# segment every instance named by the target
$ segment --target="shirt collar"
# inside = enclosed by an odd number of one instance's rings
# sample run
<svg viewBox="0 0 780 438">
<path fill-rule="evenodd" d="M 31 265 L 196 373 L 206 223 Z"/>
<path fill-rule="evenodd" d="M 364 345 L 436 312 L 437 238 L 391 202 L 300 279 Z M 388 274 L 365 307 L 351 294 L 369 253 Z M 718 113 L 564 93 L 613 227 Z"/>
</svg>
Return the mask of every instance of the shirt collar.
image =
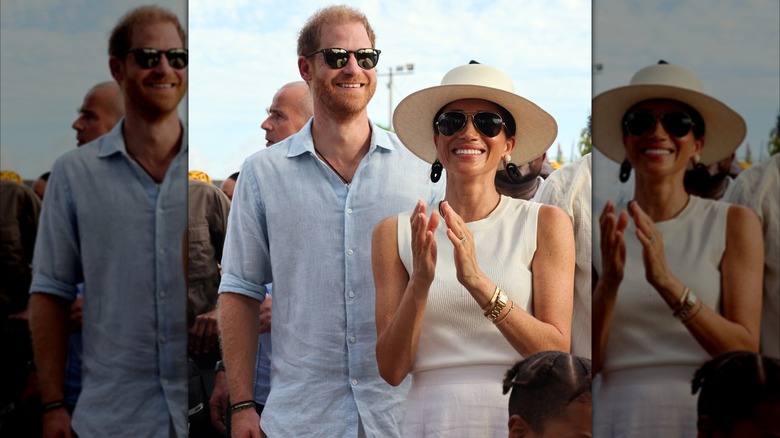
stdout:
<svg viewBox="0 0 780 438">
<path fill-rule="evenodd" d="M 123 116 L 117 123 L 112 130 L 97 140 L 100 142 L 98 157 L 103 158 L 110 156 L 116 153 L 120 153 L 126 156 L 128 156 L 122 132 L 125 119 Z M 182 144 L 179 154 L 188 152 L 188 140 L 187 125 L 180 120 L 180 124 L 182 128 Z"/>
<path fill-rule="evenodd" d="M 298 133 L 289 137 L 285 141 L 291 142 L 287 155 L 288 158 L 295 157 L 307 153 L 315 155 L 314 145 L 311 130 L 314 118 L 311 118 Z M 392 151 L 395 147 L 387 131 L 370 122 L 372 132 L 370 149 L 368 153 L 371 154 L 376 148 L 380 148 Z"/>
</svg>

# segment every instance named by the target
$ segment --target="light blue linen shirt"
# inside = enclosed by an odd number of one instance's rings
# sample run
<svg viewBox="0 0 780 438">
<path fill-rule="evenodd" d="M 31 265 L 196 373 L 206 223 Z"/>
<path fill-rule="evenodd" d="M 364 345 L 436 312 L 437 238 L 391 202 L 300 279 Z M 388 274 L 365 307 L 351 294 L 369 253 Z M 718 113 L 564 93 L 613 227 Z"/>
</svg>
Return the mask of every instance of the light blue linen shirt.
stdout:
<svg viewBox="0 0 780 438">
<path fill-rule="evenodd" d="M 271 388 L 261 420 L 263 430 L 270 436 L 357 437 L 359 419 L 369 437 L 400 437 L 409 382 L 393 388 L 379 376 L 376 360 L 375 291 L 371 265 L 371 237 L 374 228 L 381 219 L 412 208 L 419 198 L 430 205 L 443 197 L 444 180 L 434 185 L 429 179 L 430 165 L 417 158 L 392 134 L 373 125 L 370 149 L 359 165 L 348 188 L 331 168 L 315 155 L 310 121 L 298 134 L 252 155 L 245 161 L 234 192 L 223 259 L 223 276 L 219 291 L 238 293 L 261 301 L 265 296 L 265 284 L 274 282 L 271 373 Z"/>
<path fill-rule="evenodd" d="M 173 428 L 179 437 L 187 437 L 186 296 L 182 251 L 187 221 L 187 133 L 184 129 L 181 150 L 170 165 L 162 183 L 158 184 L 134 161 L 128 157 L 122 134 L 123 119 L 108 134 L 61 157 L 55 162 L 48 184 L 33 261 L 34 275 L 30 291 L 52 294 L 70 300 L 76 299 L 77 283 L 84 282 L 83 329 L 83 373 L 82 390 L 72 418 L 72 427 L 80 436 L 169 437 Z"/>
</svg>

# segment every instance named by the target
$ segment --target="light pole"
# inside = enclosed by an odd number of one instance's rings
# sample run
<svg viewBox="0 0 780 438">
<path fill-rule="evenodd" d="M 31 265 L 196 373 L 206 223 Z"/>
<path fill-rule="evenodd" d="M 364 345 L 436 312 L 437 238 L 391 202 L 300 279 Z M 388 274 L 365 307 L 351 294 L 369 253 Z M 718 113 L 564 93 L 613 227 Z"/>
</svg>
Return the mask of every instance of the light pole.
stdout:
<svg viewBox="0 0 780 438">
<path fill-rule="evenodd" d="M 387 74 L 377 73 L 377 76 L 388 76 L 389 103 L 388 106 L 388 126 L 391 131 L 392 129 L 393 96 L 393 79 L 394 75 L 406 75 L 414 73 L 414 63 L 408 63 L 403 65 L 397 65 L 394 67 L 389 67 Z"/>
</svg>

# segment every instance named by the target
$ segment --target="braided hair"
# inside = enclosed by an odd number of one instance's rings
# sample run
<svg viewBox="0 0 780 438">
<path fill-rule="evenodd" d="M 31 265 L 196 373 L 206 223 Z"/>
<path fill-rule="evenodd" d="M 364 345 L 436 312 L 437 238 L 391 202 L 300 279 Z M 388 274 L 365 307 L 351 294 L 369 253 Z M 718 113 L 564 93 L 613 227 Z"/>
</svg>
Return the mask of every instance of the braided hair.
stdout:
<svg viewBox="0 0 780 438">
<path fill-rule="evenodd" d="M 718 430 L 727 434 L 732 433 L 735 425 L 739 420 L 755 418 L 757 408 L 761 403 L 780 404 L 780 359 L 766 357 L 753 352 L 743 351 L 733 351 L 711 359 L 697 370 L 692 381 L 692 394 L 699 392 L 697 407 L 699 417 L 707 416 Z"/>
<path fill-rule="evenodd" d="M 503 385 L 503 393 L 506 394 L 511 390 L 509 402 L 509 416 L 518 415 L 538 434 L 543 433 L 545 421 L 563 416 L 568 405 L 575 402 L 591 404 L 591 360 L 558 351 L 546 351 L 537 353 L 517 363 L 507 372 Z"/>
</svg>

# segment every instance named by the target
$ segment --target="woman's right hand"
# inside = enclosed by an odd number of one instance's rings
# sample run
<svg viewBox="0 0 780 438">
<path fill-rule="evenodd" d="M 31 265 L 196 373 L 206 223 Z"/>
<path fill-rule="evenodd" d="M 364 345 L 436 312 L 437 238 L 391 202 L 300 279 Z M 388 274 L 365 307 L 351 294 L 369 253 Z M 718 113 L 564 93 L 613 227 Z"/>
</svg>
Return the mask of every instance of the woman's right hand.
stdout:
<svg viewBox="0 0 780 438">
<path fill-rule="evenodd" d="M 626 255 L 626 250 L 624 232 L 629 222 L 629 217 L 626 211 L 622 210 L 619 214 L 616 214 L 616 206 L 611 200 L 608 200 L 599 218 L 601 236 L 600 241 L 600 245 L 602 260 L 602 268 L 599 278 L 602 281 L 606 281 L 614 285 L 619 285 L 623 278 Z"/>
<path fill-rule="evenodd" d="M 427 206 L 422 201 L 418 201 L 414 211 L 410 218 L 412 234 L 412 239 L 413 271 L 411 277 L 411 281 L 419 282 L 421 285 L 430 286 L 435 276 L 435 272 L 437 253 L 437 248 L 434 234 L 439 223 L 440 217 L 438 211 L 433 211 L 429 220 L 426 215 Z"/>
</svg>

